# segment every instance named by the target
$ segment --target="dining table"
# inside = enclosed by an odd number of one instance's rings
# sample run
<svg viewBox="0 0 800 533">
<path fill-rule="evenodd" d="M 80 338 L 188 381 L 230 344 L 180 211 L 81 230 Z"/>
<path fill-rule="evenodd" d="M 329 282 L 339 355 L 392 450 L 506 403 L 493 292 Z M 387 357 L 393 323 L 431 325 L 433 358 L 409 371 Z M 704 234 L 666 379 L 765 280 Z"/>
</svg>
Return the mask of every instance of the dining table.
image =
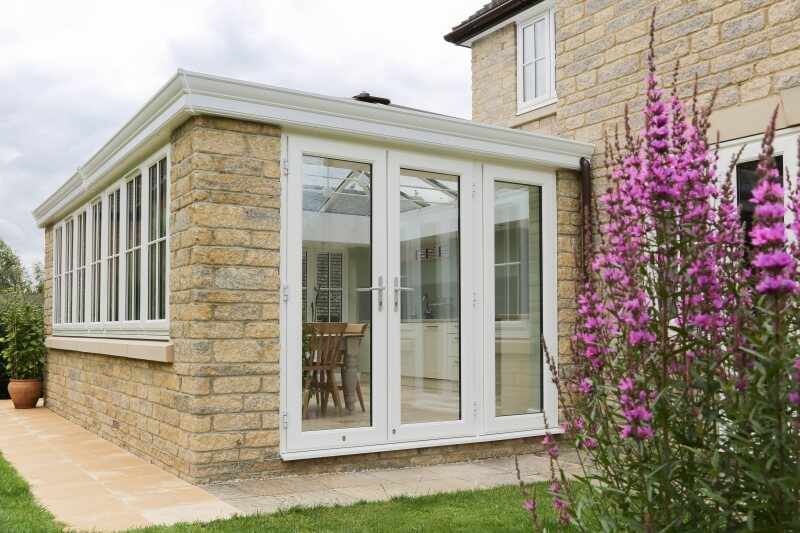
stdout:
<svg viewBox="0 0 800 533">
<path fill-rule="evenodd" d="M 342 387 L 345 405 L 348 414 L 354 414 L 357 399 L 356 389 L 358 382 L 358 356 L 360 345 L 365 336 L 368 323 L 348 323 L 343 336 L 343 350 L 344 354 L 342 372 Z"/>
</svg>

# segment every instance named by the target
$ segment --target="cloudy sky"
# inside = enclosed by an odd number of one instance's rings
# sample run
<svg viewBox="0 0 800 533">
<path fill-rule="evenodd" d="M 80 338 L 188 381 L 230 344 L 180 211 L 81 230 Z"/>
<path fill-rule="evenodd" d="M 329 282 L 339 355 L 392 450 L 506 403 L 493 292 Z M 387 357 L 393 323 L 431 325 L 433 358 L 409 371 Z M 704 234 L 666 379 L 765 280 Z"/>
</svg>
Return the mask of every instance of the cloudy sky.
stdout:
<svg viewBox="0 0 800 533">
<path fill-rule="evenodd" d="M 27 0 L 4 3 L 0 26 L 0 237 L 9 243 L 28 265 L 43 258 L 43 232 L 34 225 L 31 212 L 117 131 L 178 68 L 181 68 L 336 96 L 351 96 L 363 90 L 391 98 L 394 103 L 467 118 L 470 114 L 470 51 L 447 43 L 441 38 L 451 27 L 482 6 L 486 0 L 256 0 L 64 1 Z"/>
</svg>

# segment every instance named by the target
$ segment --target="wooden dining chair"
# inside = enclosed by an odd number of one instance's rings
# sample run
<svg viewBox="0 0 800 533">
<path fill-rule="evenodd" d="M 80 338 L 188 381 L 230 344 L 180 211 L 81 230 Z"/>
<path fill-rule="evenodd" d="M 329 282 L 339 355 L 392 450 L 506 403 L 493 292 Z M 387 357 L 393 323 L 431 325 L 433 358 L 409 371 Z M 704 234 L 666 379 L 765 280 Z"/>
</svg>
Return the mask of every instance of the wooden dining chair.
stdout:
<svg viewBox="0 0 800 533">
<path fill-rule="evenodd" d="M 311 394 L 315 395 L 322 416 L 326 415 L 328 396 L 330 395 L 337 410 L 341 415 L 343 403 L 339 393 L 340 388 L 336 379 L 336 371 L 339 367 L 343 343 L 343 335 L 347 327 L 347 323 L 314 323 L 309 325 L 313 327 L 314 331 L 309 338 L 309 346 L 311 354 L 310 360 L 303 366 L 303 370 L 310 376 L 310 390 L 305 399 L 304 411 L 307 412 Z"/>
</svg>

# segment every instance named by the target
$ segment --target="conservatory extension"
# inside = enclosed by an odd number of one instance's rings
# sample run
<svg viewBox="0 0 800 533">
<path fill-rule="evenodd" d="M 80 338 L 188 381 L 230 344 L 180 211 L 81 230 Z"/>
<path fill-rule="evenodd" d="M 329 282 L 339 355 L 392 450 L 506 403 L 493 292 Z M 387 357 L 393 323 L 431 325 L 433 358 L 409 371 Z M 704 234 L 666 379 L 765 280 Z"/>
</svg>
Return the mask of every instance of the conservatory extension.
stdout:
<svg viewBox="0 0 800 533">
<path fill-rule="evenodd" d="M 322 96 L 180 71 L 109 142 L 34 212 L 47 237 L 48 353 L 45 402 L 54 411 L 188 480 L 202 482 L 270 472 L 349 469 L 386 464 L 418 464 L 510 453 L 537 443 L 547 423 L 557 429 L 559 405 L 541 344 L 544 339 L 556 361 L 566 358 L 580 253 L 579 160 L 593 153 L 593 145 L 476 123 L 376 102 Z"/>
</svg>

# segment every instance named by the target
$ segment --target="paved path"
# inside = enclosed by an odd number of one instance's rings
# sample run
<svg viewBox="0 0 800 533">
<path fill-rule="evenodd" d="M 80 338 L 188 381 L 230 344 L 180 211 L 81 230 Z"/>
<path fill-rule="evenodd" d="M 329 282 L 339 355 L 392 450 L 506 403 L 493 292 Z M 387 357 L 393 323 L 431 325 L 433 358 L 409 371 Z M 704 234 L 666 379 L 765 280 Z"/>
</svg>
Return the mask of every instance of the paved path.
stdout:
<svg viewBox="0 0 800 533">
<path fill-rule="evenodd" d="M 221 501 L 217 497 L 170 474 L 140 458 L 83 429 L 46 409 L 15 410 L 10 401 L 0 401 L 0 452 L 29 483 L 37 500 L 55 515 L 56 519 L 77 530 L 111 531 L 155 524 L 170 524 L 182 521 L 206 521 L 231 516 L 237 512 L 232 506 Z"/>
<path fill-rule="evenodd" d="M 398 496 L 417 496 L 436 493 L 489 488 L 517 483 L 513 458 L 499 458 L 462 463 L 402 469 L 357 472 L 243 481 L 208 485 L 204 488 L 238 510 L 241 514 L 266 513 L 299 505 L 307 506 L 340 504 L 344 505 L 361 501 L 382 501 Z M 532 455 L 519 456 L 520 469 L 526 482 L 550 480 L 549 461 L 547 457 Z M 575 471 L 579 468 L 574 457 L 570 455 L 563 458 L 570 462 L 564 463 L 565 470 Z"/>
<path fill-rule="evenodd" d="M 490 459 L 465 463 L 389 470 L 250 480 L 207 485 L 202 487 L 193 486 L 43 408 L 31 410 L 14 410 L 10 401 L 0 401 L 0 451 L 30 484 L 37 499 L 61 521 L 78 530 L 111 531 L 152 524 L 170 524 L 182 521 L 207 521 L 239 514 L 267 513 L 299 505 L 310 506 L 354 503 L 358 501 L 379 501 L 402 495 L 413 496 L 516 484 L 513 458 Z M 518 458 L 524 479 L 529 482 L 549 480 L 549 460 L 543 456 L 528 455 Z M 563 454 L 567 470 L 577 470 L 574 454 Z"/>
</svg>

